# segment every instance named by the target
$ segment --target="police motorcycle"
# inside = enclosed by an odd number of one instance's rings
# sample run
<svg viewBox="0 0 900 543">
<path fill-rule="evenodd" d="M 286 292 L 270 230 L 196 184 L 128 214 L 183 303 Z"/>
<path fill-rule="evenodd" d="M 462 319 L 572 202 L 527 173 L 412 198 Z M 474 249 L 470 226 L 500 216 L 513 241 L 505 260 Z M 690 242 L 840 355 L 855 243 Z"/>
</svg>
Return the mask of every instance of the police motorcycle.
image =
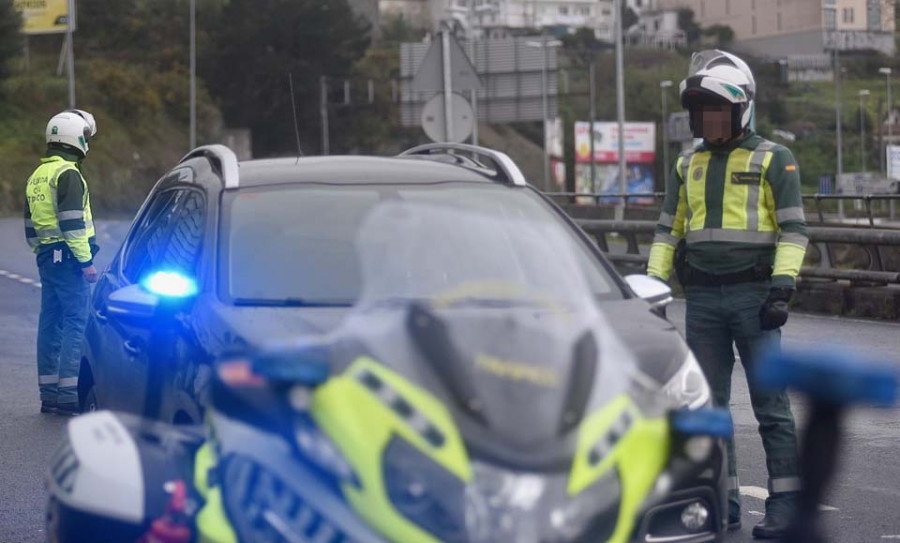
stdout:
<svg viewBox="0 0 900 543">
<path fill-rule="evenodd" d="M 706 471 L 732 429 L 730 415 L 713 409 L 685 410 L 637 374 L 632 353 L 609 330 L 567 244 L 539 225 L 493 217 L 424 203 L 388 202 L 375 208 L 360 229 L 358 252 L 363 286 L 355 308 L 332 334 L 246 352 L 224 353 L 217 363 L 203 428 L 187 429 L 102 410 L 73 420 L 53 461 L 49 481 L 47 540 L 61 543 L 123 541 L 148 543 L 313 542 L 514 542 L 529 543 L 671 541 L 696 543 L 723 540 L 724 520 L 717 504 L 701 500 L 673 501 L 675 488 Z M 514 246 L 546 265 L 525 270 L 511 270 L 494 257 Z M 458 250 L 476 234 L 493 249 L 472 260 L 459 259 Z M 558 282 L 558 271 L 565 270 L 571 281 Z M 446 232 L 449 220 L 459 227 Z"/>
</svg>

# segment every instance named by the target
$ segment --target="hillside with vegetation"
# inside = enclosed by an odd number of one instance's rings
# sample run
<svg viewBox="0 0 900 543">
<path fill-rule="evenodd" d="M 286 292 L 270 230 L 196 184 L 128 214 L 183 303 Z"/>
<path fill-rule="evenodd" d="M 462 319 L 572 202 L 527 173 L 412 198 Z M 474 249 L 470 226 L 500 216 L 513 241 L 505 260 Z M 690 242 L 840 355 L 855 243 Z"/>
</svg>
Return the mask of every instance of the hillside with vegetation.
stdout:
<svg viewBox="0 0 900 543">
<path fill-rule="evenodd" d="M 255 157 L 297 153 L 288 76 L 293 75 L 301 150 L 306 154 L 321 153 L 320 79 L 324 76 L 329 83 L 330 146 L 332 154 L 393 154 L 427 139 L 420 129 L 402 127 L 390 83 L 399 77 L 399 43 L 422 40 L 424 34 L 401 19 L 387 19 L 377 34 L 343 0 L 198 0 L 198 143 L 221 142 L 226 128 L 250 128 Z M 131 212 L 138 206 L 152 183 L 188 150 L 188 0 L 79 0 L 79 28 L 75 35 L 77 106 L 94 112 L 101 130 L 85 166 L 98 211 Z M 44 151 L 44 131 L 48 117 L 67 106 L 67 79 L 58 72 L 62 36 L 30 36 L 27 50 L 11 0 L 0 1 L 0 213 L 20 212 L 20 188 Z M 819 176 L 833 174 L 835 167 L 835 124 L 833 83 L 786 83 L 779 64 L 749 59 L 759 82 L 759 131 L 765 136 L 789 145 L 798 157 L 806 191 L 814 193 Z M 588 119 L 588 63 L 597 64 L 597 120 L 615 120 L 614 54 L 608 46 L 594 41 L 588 31 L 566 37 L 560 53 L 570 92 L 558 98 L 565 131 L 568 178 L 572 180 L 574 122 Z M 869 170 L 878 170 L 880 122 L 887 115 L 885 81 L 877 69 L 886 65 L 900 74 L 900 62 L 873 54 L 846 57 L 843 95 L 844 171 L 861 170 L 858 89 L 872 91 L 864 106 Z M 667 52 L 628 47 L 625 52 L 627 120 L 660 122 L 660 80 L 681 81 L 687 69 L 690 51 Z M 541 123 L 482 127 L 482 142 L 508 151 L 534 180 L 541 178 Z M 694 40 L 729 41 L 728 31 L 693 29 Z M 351 81 L 352 100 L 344 105 L 343 81 Z M 790 143 L 774 136 L 776 129 L 797 135 Z M 669 95 L 670 112 L 680 110 L 675 89 Z M 368 100 L 366 83 L 375 82 L 373 100 Z M 657 172 L 662 179 L 662 153 L 658 153 Z"/>
</svg>

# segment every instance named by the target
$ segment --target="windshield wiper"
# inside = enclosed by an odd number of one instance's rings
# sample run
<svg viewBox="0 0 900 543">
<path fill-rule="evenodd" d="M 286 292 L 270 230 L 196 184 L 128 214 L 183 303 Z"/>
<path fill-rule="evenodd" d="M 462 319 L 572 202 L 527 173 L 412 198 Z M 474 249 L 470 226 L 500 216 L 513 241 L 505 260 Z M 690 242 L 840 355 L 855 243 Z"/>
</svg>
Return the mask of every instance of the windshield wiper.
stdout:
<svg viewBox="0 0 900 543">
<path fill-rule="evenodd" d="M 352 301 L 344 300 L 322 300 L 295 298 L 267 299 L 239 298 L 234 300 L 234 305 L 239 306 L 287 307 L 322 308 L 335 307 L 337 308 L 352 307 L 356 304 Z"/>
</svg>

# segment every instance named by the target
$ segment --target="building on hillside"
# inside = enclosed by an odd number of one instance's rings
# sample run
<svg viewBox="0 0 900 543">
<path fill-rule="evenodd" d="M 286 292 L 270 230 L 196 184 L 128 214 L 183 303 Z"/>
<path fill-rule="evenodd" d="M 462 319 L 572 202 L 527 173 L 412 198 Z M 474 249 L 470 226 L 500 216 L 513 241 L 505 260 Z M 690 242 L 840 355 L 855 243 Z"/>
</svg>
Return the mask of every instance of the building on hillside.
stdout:
<svg viewBox="0 0 900 543">
<path fill-rule="evenodd" d="M 626 32 L 626 39 L 630 45 L 670 50 L 686 46 L 687 41 L 685 32 L 679 27 L 677 10 L 664 10 L 657 7 L 644 8 L 638 15 L 638 22 Z M 649 2 L 645 0 L 643 2 L 645 7 Z"/>
<path fill-rule="evenodd" d="M 551 30 L 558 34 L 573 33 L 579 29 L 586 28 L 593 30 L 598 39 L 612 42 L 614 30 L 613 0 L 430 0 L 431 13 L 435 23 L 451 17 L 457 20 L 461 26 L 467 29 L 471 26 L 472 33 L 476 36 L 499 39 L 543 29 Z"/>
<path fill-rule="evenodd" d="M 735 50 L 770 58 L 784 58 L 796 55 L 820 55 L 833 48 L 836 43 L 840 50 L 877 50 L 889 55 L 894 53 L 895 0 L 658 0 L 660 9 L 690 8 L 694 13 L 696 22 L 701 26 L 728 25 L 735 33 Z"/>
</svg>

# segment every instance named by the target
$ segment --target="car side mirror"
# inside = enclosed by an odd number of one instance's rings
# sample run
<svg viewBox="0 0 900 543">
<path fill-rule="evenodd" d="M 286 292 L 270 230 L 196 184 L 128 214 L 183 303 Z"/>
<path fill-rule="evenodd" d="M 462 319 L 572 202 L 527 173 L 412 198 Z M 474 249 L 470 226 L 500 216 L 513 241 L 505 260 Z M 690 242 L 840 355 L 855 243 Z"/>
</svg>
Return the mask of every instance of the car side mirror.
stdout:
<svg viewBox="0 0 900 543">
<path fill-rule="evenodd" d="M 196 283 L 191 279 L 173 272 L 158 272 L 148 276 L 138 284 L 130 285 L 112 292 L 107 301 L 107 311 L 110 317 L 132 325 L 146 327 L 158 322 L 158 319 L 173 315 L 184 308 L 193 300 L 197 293 Z"/>
<path fill-rule="evenodd" d="M 661 308 L 673 301 L 672 291 L 670 287 L 662 281 L 643 275 L 634 274 L 625 277 L 625 281 L 636 295 L 649 303 L 655 308 Z"/>
</svg>

